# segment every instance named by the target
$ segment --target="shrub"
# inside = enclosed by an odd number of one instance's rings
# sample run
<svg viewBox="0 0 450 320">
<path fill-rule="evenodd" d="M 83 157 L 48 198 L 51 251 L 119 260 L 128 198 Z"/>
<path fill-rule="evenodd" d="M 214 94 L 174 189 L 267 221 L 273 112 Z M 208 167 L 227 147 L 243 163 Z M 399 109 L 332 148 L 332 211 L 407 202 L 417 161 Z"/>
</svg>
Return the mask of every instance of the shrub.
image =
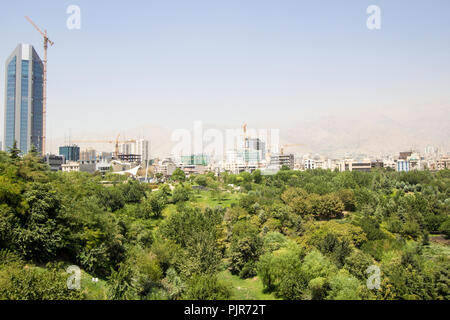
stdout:
<svg viewBox="0 0 450 320">
<path fill-rule="evenodd" d="M 185 294 L 183 295 L 183 299 L 190 300 L 228 300 L 231 296 L 231 289 L 229 285 L 223 282 L 218 280 L 216 276 L 204 275 L 194 275 L 187 283 L 187 288 Z"/>
<path fill-rule="evenodd" d="M 69 290 L 67 284 L 68 274 L 61 270 L 57 270 L 56 268 L 42 269 L 25 265 L 22 263 L 14 262 L 0 267 L 0 300 L 79 300 L 83 298 L 83 293 L 79 290 Z"/>
</svg>

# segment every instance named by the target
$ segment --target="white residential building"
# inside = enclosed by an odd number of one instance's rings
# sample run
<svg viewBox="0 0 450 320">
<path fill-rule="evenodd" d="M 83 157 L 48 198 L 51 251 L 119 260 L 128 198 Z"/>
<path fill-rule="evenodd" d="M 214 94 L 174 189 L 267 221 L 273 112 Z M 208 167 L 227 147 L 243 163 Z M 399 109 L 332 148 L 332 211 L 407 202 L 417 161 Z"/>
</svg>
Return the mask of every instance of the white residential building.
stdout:
<svg viewBox="0 0 450 320">
<path fill-rule="evenodd" d="M 315 160 L 311 159 L 305 159 L 304 162 L 304 169 L 307 170 L 311 170 L 316 168 L 315 165 Z"/>
<path fill-rule="evenodd" d="M 62 164 L 62 171 L 65 172 L 79 172 L 80 170 L 80 163 L 78 162 L 69 161 L 68 163 L 64 164 Z"/>
</svg>

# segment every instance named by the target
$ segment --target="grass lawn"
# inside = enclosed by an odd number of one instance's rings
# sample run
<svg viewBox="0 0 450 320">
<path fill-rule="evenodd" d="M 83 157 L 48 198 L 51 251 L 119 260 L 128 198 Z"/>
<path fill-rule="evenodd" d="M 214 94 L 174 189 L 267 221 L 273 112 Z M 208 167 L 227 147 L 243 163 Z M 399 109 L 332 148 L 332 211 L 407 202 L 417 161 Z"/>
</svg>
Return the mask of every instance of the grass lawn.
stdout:
<svg viewBox="0 0 450 320">
<path fill-rule="evenodd" d="M 428 258 L 428 259 L 440 256 L 446 257 L 450 257 L 450 246 L 438 243 L 430 242 L 430 244 L 429 245 L 424 247 L 423 257 Z"/>
<path fill-rule="evenodd" d="M 86 300 L 107 300 L 107 288 L 105 280 L 99 279 L 98 282 L 93 282 L 91 278 L 94 278 L 83 270 L 82 269 L 82 274 L 81 281 L 80 285 Z"/>
<path fill-rule="evenodd" d="M 247 279 L 241 279 L 237 276 L 233 275 L 227 270 L 219 273 L 219 279 L 227 282 L 232 285 L 232 293 L 231 300 L 278 300 L 273 294 L 269 294 L 263 293 L 263 286 L 261 281 L 258 277 Z"/>
<path fill-rule="evenodd" d="M 240 199 L 240 194 L 236 193 L 232 193 L 222 192 L 220 198 L 218 198 L 210 191 L 201 191 L 198 193 L 194 192 L 193 197 L 193 202 L 200 203 L 204 204 L 212 208 L 219 206 L 226 207 L 230 207 L 232 203 L 238 203 L 239 197 Z"/>
<path fill-rule="evenodd" d="M 162 214 L 162 218 L 158 219 L 157 223 L 155 224 L 157 225 L 163 220 L 170 216 L 171 214 L 176 212 L 176 205 L 172 204 L 169 204 L 163 209 Z"/>
</svg>

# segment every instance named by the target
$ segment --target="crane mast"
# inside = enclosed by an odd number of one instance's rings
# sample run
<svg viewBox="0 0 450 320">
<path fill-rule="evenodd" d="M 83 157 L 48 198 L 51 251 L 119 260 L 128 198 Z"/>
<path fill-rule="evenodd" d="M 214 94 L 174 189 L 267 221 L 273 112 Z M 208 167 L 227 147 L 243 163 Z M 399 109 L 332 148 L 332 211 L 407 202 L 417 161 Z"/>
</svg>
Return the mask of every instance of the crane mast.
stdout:
<svg viewBox="0 0 450 320">
<path fill-rule="evenodd" d="M 47 94 L 47 60 L 48 42 L 52 47 L 55 43 L 49 39 L 47 34 L 47 30 L 41 31 L 39 27 L 28 17 L 26 16 L 27 21 L 31 23 L 33 26 L 43 37 L 44 56 L 43 63 L 43 95 L 42 100 L 43 104 L 42 111 L 42 137 L 41 141 L 42 147 L 42 155 L 46 155 L 46 116 Z"/>
</svg>

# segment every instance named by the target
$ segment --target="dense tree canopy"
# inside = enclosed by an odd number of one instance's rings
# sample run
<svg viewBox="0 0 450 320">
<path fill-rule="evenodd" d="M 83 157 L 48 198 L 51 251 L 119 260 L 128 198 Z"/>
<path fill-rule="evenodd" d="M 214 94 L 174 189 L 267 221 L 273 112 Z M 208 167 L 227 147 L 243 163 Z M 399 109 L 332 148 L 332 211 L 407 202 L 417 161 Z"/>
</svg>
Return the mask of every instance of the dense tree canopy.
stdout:
<svg viewBox="0 0 450 320">
<path fill-rule="evenodd" d="M 263 175 L 258 171 L 236 175 L 228 173 L 187 176 L 178 168 L 167 184 L 159 183 L 152 186 L 109 173 L 104 176 L 99 174 L 50 172 L 48 167 L 33 153 L 23 156 L 13 148 L 10 153 L 0 152 L 0 299 L 82 299 L 97 298 L 124 299 L 233 299 L 238 289 L 231 281 L 260 281 L 264 294 L 285 299 L 449 299 L 450 171 L 400 173 L 384 170 L 369 172 L 294 171 L 286 168 L 271 176 Z M 70 265 L 80 266 L 84 278 L 99 277 L 101 282 L 94 288 L 83 281 L 83 290 L 69 290 L 66 285 L 68 275 L 64 269 Z M 380 269 L 380 289 L 370 289 L 367 285 L 369 266 Z"/>
</svg>

